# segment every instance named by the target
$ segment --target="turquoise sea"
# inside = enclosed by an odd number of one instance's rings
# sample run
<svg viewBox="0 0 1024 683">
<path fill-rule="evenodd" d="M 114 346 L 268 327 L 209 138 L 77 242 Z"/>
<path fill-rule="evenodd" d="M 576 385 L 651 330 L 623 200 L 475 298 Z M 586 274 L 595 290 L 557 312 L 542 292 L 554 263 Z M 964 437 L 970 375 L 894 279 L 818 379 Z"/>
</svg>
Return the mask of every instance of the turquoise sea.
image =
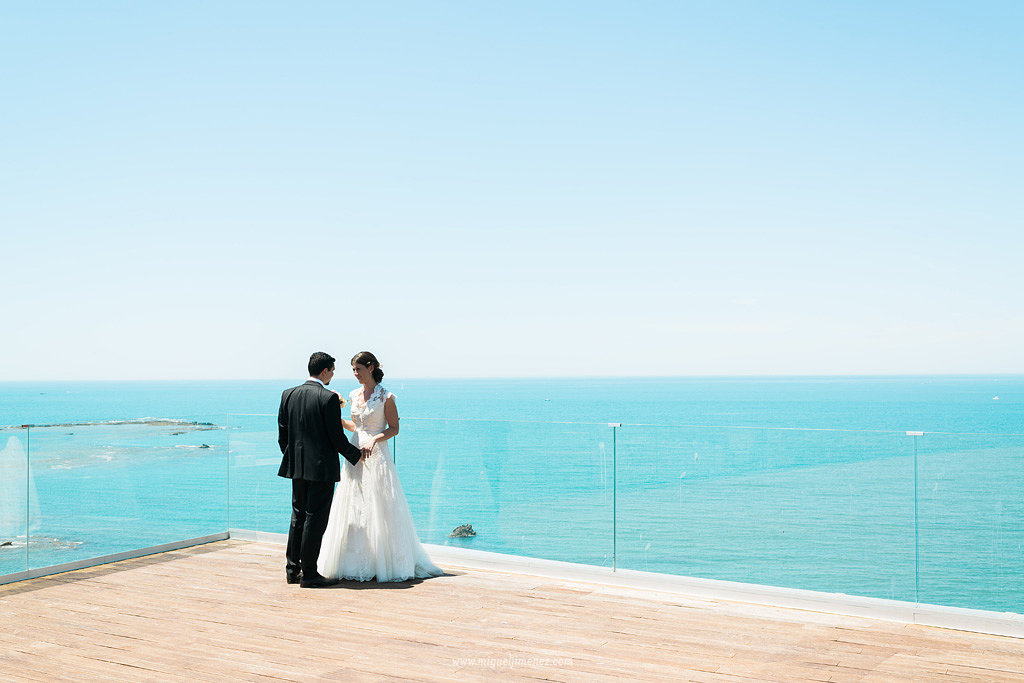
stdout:
<svg viewBox="0 0 1024 683">
<path fill-rule="evenodd" d="M 422 541 L 584 563 L 948 605 L 1024 613 L 1024 378 L 1020 376 L 918 377 L 384 380 L 397 397 L 403 426 L 393 445 L 398 468 Z M 0 383 L 0 481 L 0 554 L 0 574 L 239 528 L 285 532 L 289 513 L 287 482 L 277 478 L 276 411 L 281 390 L 304 379 L 291 380 L 164 382 Z M 472 524 L 478 535 L 466 539 L 448 537 L 459 524 Z M 333 384 L 346 394 L 354 385 L 339 379 Z"/>
</svg>

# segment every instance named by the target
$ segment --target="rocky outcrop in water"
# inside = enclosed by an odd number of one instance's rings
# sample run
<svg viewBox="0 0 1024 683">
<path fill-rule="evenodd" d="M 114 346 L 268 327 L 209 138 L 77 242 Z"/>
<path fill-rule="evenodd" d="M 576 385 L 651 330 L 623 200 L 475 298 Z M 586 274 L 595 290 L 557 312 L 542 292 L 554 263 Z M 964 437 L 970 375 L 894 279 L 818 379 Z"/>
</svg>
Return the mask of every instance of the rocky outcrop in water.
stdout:
<svg viewBox="0 0 1024 683">
<path fill-rule="evenodd" d="M 141 419 L 82 422 L 55 423 L 38 425 L 30 424 L 22 424 L 16 428 L 45 428 L 91 426 L 109 426 L 136 425 L 164 427 L 164 426 L 177 427 L 192 431 L 199 431 L 218 430 L 223 428 L 213 423 L 166 418 L 145 418 Z"/>
<path fill-rule="evenodd" d="M 448 536 L 452 538 L 459 538 L 472 537 L 477 535 L 477 532 L 473 529 L 471 524 L 464 524 L 455 528 Z"/>
</svg>

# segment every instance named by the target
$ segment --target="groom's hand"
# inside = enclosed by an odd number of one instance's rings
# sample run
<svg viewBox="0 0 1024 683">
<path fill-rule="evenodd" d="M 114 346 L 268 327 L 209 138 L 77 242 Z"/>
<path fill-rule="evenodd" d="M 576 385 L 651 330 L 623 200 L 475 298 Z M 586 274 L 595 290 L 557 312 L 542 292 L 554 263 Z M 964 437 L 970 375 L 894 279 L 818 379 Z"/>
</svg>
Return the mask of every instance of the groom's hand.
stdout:
<svg viewBox="0 0 1024 683">
<path fill-rule="evenodd" d="M 364 459 L 369 457 L 372 451 L 372 447 L 368 447 L 366 448 L 361 448 L 362 458 L 365 458 Z"/>
</svg>

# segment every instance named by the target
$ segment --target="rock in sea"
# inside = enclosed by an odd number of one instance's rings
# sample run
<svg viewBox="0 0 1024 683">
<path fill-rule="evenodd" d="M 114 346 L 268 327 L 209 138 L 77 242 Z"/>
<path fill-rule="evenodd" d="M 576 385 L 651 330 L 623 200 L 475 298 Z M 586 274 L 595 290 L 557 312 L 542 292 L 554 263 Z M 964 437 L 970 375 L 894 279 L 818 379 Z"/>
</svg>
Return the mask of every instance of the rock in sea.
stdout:
<svg viewBox="0 0 1024 683">
<path fill-rule="evenodd" d="M 464 524 L 455 528 L 449 535 L 449 537 L 456 538 L 471 537 L 477 535 L 473 529 L 471 524 Z"/>
</svg>

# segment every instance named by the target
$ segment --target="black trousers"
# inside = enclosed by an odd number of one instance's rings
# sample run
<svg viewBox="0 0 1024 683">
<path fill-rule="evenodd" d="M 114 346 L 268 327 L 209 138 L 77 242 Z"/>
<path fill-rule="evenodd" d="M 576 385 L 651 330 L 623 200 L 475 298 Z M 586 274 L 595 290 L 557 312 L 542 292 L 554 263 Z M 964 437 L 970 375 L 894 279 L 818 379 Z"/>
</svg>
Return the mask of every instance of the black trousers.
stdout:
<svg viewBox="0 0 1024 683">
<path fill-rule="evenodd" d="M 317 562 L 321 547 L 323 535 L 326 529 L 335 487 L 335 481 L 312 481 L 292 479 L 292 514 L 286 552 L 286 569 L 289 574 L 297 574 L 300 570 L 309 576 L 317 575 Z"/>
</svg>

